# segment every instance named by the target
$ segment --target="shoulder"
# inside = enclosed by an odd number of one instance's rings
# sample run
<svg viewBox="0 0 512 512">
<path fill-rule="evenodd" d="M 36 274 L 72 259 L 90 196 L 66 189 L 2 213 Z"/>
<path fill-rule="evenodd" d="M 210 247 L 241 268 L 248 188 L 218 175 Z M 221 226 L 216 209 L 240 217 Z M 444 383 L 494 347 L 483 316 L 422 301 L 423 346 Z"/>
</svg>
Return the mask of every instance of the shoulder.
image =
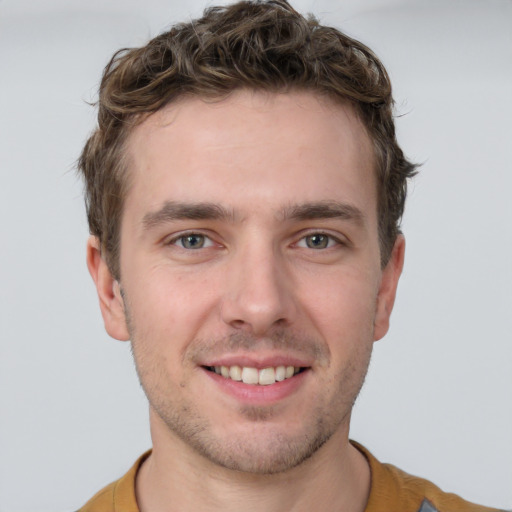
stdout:
<svg viewBox="0 0 512 512">
<path fill-rule="evenodd" d="M 403 512 L 497 512 L 494 509 L 471 503 L 454 494 L 445 492 L 428 480 L 411 475 L 392 465 L 380 462 L 366 449 L 357 443 L 352 443 L 366 458 L 370 466 L 371 474 L 371 486 L 369 499 L 365 512 L 386 512 L 390 510 L 399 510 Z"/>
<path fill-rule="evenodd" d="M 118 480 L 110 484 L 97 493 L 81 508 L 76 512 L 139 512 L 136 499 L 135 488 L 136 475 L 140 467 L 150 454 L 150 450 L 141 456 L 124 476 Z"/>
<path fill-rule="evenodd" d="M 390 464 L 382 464 L 383 470 L 389 473 L 395 482 L 400 494 L 403 495 L 403 499 L 408 500 L 412 503 L 418 504 L 418 508 L 411 509 L 412 512 L 491 512 L 496 510 L 469 502 L 455 494 L 443 491 L 433 483 L 425 479 L 411 475 Z"/>
<path fill-rule="evenodd" d="M 118 482 L 117 481 L 110 484 L 96 494 L 81 508 L 76 512 L 114 512 L 114 500 L 115 488 Z"/>
</svg>

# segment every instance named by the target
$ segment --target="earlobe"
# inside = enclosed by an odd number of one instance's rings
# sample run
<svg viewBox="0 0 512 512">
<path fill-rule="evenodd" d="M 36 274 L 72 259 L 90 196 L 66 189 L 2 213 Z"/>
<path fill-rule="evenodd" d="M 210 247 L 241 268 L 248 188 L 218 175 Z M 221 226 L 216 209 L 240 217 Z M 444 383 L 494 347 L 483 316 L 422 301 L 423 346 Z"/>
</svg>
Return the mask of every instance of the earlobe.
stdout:
<svg viewBox="0 0 512 512">
<path fill-rule="evenodd" d="M 382 338 L 387 332 L 389 328 L 390 318 L 393 308 L 399 279 L 403 269 L 405 250 L 405 240 L 403 235 L 398 235 L 396 240 L 389 260 L 382 272 L 382 276 L 377 299 L 377 303 L 374 327 L 374 340 L 376 341 Z"/>
<path fill-rule="evenodd" d="M 127 326 L 124 304 L 119 285 L 112 275 L 101 253 L 99 240 L 94 235 L 88 238 L 87 247 L 87 265 L 92 278 L 95 284 L 106 331 L 112 337 L 122 341 L 126 341 L 130 338 Z"/>
</svg>

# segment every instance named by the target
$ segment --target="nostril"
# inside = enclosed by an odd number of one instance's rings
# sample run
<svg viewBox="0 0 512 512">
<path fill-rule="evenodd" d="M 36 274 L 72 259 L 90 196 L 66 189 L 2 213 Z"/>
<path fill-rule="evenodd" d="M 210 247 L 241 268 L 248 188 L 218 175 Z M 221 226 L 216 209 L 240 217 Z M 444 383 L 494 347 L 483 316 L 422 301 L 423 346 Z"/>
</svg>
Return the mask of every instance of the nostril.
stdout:
<svg viewBox="0 0 512 512">
<path fill-rule="evenodd" d="M 270 330 L 277 327 L 282 328 L 290 324 L 293 320 L 297 312 L 293 294 L 279 283 L 275 283 L 267 293 L 265 293 L 265 285 L 258 285 L 258 280 L 255 276 L 253 286 L 246 285 L 243 290 L 235 290 L 223 298 L 220 312 L 222 321 L 238 331 L 246 331 L 259 336 L 265 335 Z"/>
</svg>

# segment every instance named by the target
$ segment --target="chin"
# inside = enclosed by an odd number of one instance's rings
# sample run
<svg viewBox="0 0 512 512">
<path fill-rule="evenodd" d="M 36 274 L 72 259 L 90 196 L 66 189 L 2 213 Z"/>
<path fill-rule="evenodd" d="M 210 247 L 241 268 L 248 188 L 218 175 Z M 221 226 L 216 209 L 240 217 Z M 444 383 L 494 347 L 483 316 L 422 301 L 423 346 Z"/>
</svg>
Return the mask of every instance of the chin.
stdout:
<svg viewBox="0 0 512 512">
<path fill-rule="evenodd" d="M 201 455 L 216 465 L 235 471 L 260 475 L 269 475 L 286 472 L 300 465 L 313 456 L 329 438 L 325 436 L 312 439 L 291 439 L 287 436 L 274 434 L 271 438 L 267 437 L 259 442 L 254 437 L 250 440 L 245 439 L 235 440 L 219 445 L 206 445 L 202 444 L 194 447 Z"/>
<path fill-rule="evenodd" d="M 233 424 L 209 428 L 205 423 L 201 428 L 187 429 L 176 428 L 177 424 L 167 426 L 190 448 L 197 454 L 216 466 L 239 472 L 257 475 L 270 475 L 286 472 L 300 465 L 315 455 L 320 449 L 341 427 L 340 423 L 334 423 L 327 418 L 305 424 L 300 422 L 284 425 L 270 419 L 268 410 L 264 408 L 245 408 L 244 413 L 244 421 L 237 426 Z"/>
</svg>

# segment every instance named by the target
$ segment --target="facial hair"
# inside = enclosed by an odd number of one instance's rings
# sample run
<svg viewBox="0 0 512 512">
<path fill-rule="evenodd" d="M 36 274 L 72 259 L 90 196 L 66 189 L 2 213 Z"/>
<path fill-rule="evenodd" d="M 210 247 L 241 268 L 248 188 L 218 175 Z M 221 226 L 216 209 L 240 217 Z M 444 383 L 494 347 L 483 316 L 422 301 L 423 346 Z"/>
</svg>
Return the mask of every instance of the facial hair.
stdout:
<svg viewBox="0 0 512 512">
<path fill-rule="evenodd" d="M 148 399 L 156 422 L 165 429 L 169 439 L 181 443 L 214 464 L 232 470 L 262 475 L 267 475 L 285 472 L 307 461 L 341 428 L 345 427 L 348 435 L 348 425 L 352 408 L 364 381 L 371 356 L 372 342 L 361 342 L 350 360 L 337 372 L 322 382 L 325 393 L 318 395 L 307 410 L 293 412 L 297 419 L 295 428 L 284 428 L 279 420 L 288 412 L 279 404 L 267 406 L 240 405 L 236 412 L 237 418 L 243 420 L 219 427 L 219 417 L 205 414 L 198 404 L 189 380 L 184 378 L 177 382 L 169 378 L 171 369 L 166 366 L 165 360 L 149 350 L 151 333 L 138 331 L 125 301 L 125 312 L 132 341 L 132 350 L 139 379 Z M 215 355 L 249 350 L 255 353 L 264 348 L 288 352 L 315 361 L 314 371 L 321 373 L 331 367 L 331 355 L 328 347 L 324 342 L 282 329 L 276 329 L 263 338 L 257 338 L 245 332 L 238 332 L 213 340 L 196 339 L 189 344 L 182 355 L 183 367 L 198 369 L 195 360 L 215 358 Z"/>
</svg>

